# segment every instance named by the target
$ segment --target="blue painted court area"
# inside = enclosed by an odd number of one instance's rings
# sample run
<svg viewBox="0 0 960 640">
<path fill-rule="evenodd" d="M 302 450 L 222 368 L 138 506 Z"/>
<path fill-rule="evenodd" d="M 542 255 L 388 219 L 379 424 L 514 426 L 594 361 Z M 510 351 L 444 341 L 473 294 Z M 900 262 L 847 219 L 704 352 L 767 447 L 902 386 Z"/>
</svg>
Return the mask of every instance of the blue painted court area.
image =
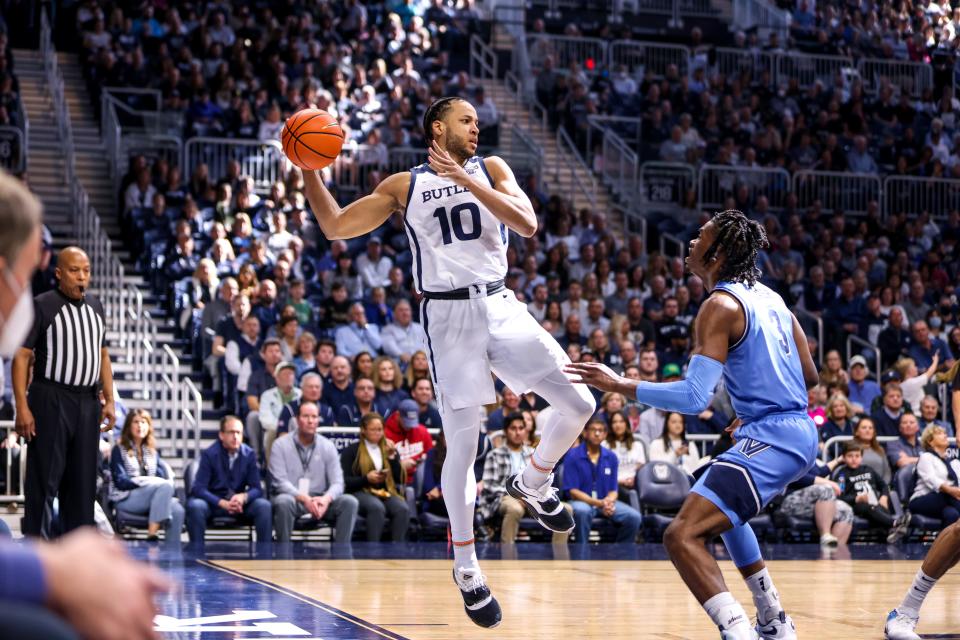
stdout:
<svg viewBox="0 0 960 640">
<path fill-rule="evenodd" d="M 333 607 L 262 580 L 257 580 L 217 566 L 207 559 L 156 554 L 152 550 L 136 549 L 135 555 L 148 559 L 172 576 L 181 585 L 178 591 L 162 598 L 159 603 L 160 615 L 156 621 L 156 628 L 161 638 L 173 640 L 199 640 L 203 638 L 294 640 L 405 640 L 403 636 L 358 619 Z M 237 549 L 224 549 L 216 556 L 234 559 L 264 557 L 245 550 L 242 543 Z"/>
</svg>

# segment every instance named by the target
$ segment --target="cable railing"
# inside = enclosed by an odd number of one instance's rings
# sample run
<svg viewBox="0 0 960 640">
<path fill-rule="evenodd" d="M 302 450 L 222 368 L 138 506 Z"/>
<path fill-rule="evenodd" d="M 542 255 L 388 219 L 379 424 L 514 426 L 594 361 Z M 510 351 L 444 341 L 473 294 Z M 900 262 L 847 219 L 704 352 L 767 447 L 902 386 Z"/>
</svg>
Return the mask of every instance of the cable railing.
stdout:
<svg viewBox="0 0 960 640">
<path fill-rule="evenodd" d="M 480 79 L 492 79 L 497 78 L 497 57 L 495 52 L 491 46 L 486 43 L 478 35 L 474 34 L 471 38 L 470 43 L 470 74 L 471 78 Z"/>
</svg>

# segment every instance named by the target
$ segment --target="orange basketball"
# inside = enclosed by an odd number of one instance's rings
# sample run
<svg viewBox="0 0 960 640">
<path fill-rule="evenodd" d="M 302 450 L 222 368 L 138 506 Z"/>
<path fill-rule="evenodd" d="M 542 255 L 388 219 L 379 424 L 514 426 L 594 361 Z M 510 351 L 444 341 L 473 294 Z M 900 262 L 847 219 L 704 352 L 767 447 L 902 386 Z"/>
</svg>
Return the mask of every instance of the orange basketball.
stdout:
<svg viewBox="0 0 960 640">
<path fill-rule="evenodd" d="M 288 118 L 281 132 L 281 139 L 283 150 L 288 159 L 303 170 L 319 170 L 331 164 L 340 152 L 344 141 L 344 134 L 335 118 L 326 111 L 318 109 L 302 109 Z"/>
</svg>

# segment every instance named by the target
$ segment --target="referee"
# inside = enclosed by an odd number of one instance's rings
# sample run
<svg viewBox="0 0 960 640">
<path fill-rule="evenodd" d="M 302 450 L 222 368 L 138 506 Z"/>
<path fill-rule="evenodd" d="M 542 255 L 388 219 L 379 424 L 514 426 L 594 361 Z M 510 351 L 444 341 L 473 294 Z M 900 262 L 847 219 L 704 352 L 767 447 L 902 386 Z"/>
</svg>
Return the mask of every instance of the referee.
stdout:
<svg viewBox="0 0 960 640">
<path fill-rule="evenodd" d="M 60 252 L 55 273 L 59 283 L 57 288 L 34 298 L 34 319 L 32 328 L 13 361 L 12 378 L 16 407 L 15 430 L 29 442 L 24 490 L 25 510 L 22 529 L 25 535 L 49 537 L 53 498 L 58 497 L 61 528 L 64 534 L 83 525 L 93 525 L 100 429 L 111 429 L 115 422 L 112 372 L 105 342 L 105 320 L 102 305 L 97 298 L 85 292 L 89 285 L 90 265 L 88 256 L 78 247 L 67 247 Z M 105 403 L 101 409 L 98 398 L 98 385 L 102 385 Z M 27 386 L 32 361 L 32 382 Z"/>
</svg>

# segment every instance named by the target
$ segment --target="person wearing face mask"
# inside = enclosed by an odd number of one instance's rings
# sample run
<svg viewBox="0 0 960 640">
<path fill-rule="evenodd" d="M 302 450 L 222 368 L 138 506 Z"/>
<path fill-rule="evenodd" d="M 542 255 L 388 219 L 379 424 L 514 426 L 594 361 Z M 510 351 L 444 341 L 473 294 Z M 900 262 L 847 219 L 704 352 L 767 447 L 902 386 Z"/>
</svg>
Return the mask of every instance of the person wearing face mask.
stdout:
<svg viewBox="0 0 960 640">
<path fill-rule="evenodd" d="M 102 304 L 96 296 L 86 293 L 90 283 L 90 260 L 79 247 L 67 247 L 59 253 L 56 271 L 59 288 L 36 297 L 32 303 L 33 321 L 13 362 L 12 377 L 16 409 L 16 431 L 31 444 L 24 485 L 25 503 L 23 530 L 26 535 L 48 537 L 53 498 L 59 496 L 62 530 L 67 532 L 84 525 L 93 525 L 100 430 L 112 429 L 116 420 L 111 366 L 106 341 L 106 325 Z M 101 408 L 97 392 L 101 386 L 106 400 Z"/>
<path fill-rule="evenodd" d="M 59 544 L 19 544 L 0 540 L 0 637 L 24 640 L 59 640 L 81 636 L 109 639 L 129 638 L 137 640 L 153 638 L 154 594 L 169 590 L 171 583 L 160 572 L 131 560 L 120 545 L 101 536 L 91 528 L 66 534 Z M 16 180 L 0 171 L 0 286 L 0 358 L 12 358 L 30 333 L 34 315 L 34 305 L 29 283 L 41 259 L 41 204 Z"/>
</svg>

